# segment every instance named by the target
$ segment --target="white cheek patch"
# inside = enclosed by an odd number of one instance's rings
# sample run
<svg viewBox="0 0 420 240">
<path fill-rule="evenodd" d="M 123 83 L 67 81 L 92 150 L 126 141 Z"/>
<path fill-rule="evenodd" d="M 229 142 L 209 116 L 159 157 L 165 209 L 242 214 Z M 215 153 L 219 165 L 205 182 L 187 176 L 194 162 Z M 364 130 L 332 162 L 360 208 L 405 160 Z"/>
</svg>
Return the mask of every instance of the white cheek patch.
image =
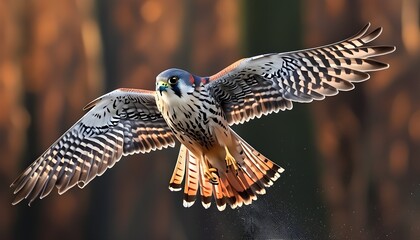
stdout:
<svg viewBox="0 0 420 240">
<path fill-rule="evenodd" d="M 157 93 L 157 100 L 163 102 L 165 105 L 170 106 L 176 106 L 181 104 L 185 104 L 186 101 L 189 101 L 189 99 L 186 95 L 188 94 L 186 93 L 191 93 L 196 90 L 195 89 L 195 88 L 186 84 L 182 81 L 178 81 L 178 87 L 181 93 L 181 97 L 175 94 L 175 93 L 171 88 L 167 88 L 165 92 L 163 90 L 161 94 L 158 90 Z"/>
<path fill-rule="evenodd" d="M 176 105 L 182 102 L 182 98 L 181 98 L 175 94 L 175 92 L 171 89 L 169 88 L 165 91 L 163 91 L 161 96 L 159 96 L 163 101 L 165 104 L 166 105 L 170 106 L 172 105 Z M 161 95 L 160 94 L 159 91 L 157 94 Z M 182 93 L 182 88 L 181 91 Z"/>
<path fill-rule="evenodd" d="M 178 86 L 181 92 L 181 94 L 188 93 L 192 93 L 195 89 L 195 88 L 184 83 L 186 82 L 182 81 L 179 81 L 178 84 Z"/>
<path fill-rule="evenodd" d="M 177 97 L 174 92 L 173 92 L 171 88 L 170 90 L 169 87 L 167 90 L 162 92 L 163 93 L 158 93 L 159 95 L 161 94 L 161 96 L 160 96 L 163 101 L 168 104 L 169 103 L 173 101 L 173 97 L 175 96 Z"/>
</svg>

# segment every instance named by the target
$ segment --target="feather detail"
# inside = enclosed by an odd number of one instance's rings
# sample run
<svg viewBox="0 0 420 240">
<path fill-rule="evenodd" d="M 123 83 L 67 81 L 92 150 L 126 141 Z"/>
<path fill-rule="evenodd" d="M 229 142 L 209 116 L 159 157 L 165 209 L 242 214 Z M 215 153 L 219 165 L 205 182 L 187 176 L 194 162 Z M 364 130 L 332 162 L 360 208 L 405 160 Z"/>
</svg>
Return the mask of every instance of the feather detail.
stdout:
<svg viewBox="0 0 420 240">
<path fill-rule="evenodd" d="M 185 176 L 186 176 L 185 180 L 184 193 L 184 199 L 183 203 L 184 207 L 191 207 L 195 202 L 199 186 L 199 161 L 197 161 L 197 158 L 190 153 L 189 153 L 187 154 L 186 155 L 186 167 L 185 165 L 186 172 Z"/>
<path fill-rule="evenodd" d="M 210 82 L 205 85 L 221 106 L 230 124 L 236 124 L 243 123 L 251 119 L 282 110 L 292 110 L 292 102 L 308 103 L 314 100 L 322 100 L 327 96 L 337 95 L 339 91 L 348 91 L 354 89 L 354 83 L 369 80 L 371 71 L 378 71 L 386 69 L 390 65 L 378 61 L 372 58 L 391 53 L 396 50 L 394 46 L 367 46 L 367 44 L 375 40 L 382 32 L 382 28 L 378 28 L 369 33 L 369 23 L 363 29 L 353 36 L 342 41 L 319 47 L 283 53 L 271 53 L 243 59 L 233 64 L 227 68 L 209 78 Z"/>
<path fill-rule="evenodd" d="M 200 164 L 200 182 L 199 180 L 200 188 L 200 192 L 202 204 L 205 209 L 209 208 L 211 204 L 211 202 L 213 191 L 213 186 L 210 182 L 204 175 L 204 173 L 203 164 Z"/>
<path fill-rule="evenodd" d="M 211 184 L 204 174 L 204 167 L 202 162 L 190 152 L 187 148 L 182 145 L 174 172 L 170 184 L 171 190 L 178 189 L 182 181 L 183 162 L 185 162 L 185 173 L 184 194 L 183 207 L 191 207 L 195 202 L 197 193 L 199 188 L 202 204 L 204 208 L 209 208 L 211 204 L 212 195 L 219 211 L 223 211 L 228 204 L 233 209 L 244 205 L 248 205 L 257 199 L 257 195 L 262 195 L 266 193 L 266 188 L 272 186 L 274 181 L 279 178 L 284 169 L 275 164 L 253 148 L 234 132 L 230 130 L 234 139 L 237 144 L 236 150 L 232 152 L 240 166 L 238 172 L 230 171 L 218 171 L 218 184 Z"/>
<path fill-rule="evenodd" d="M 175 137 L 158 110 L 155 101 L 155 96 L 149 91 L 132 91 L 119 89 L 95 99 L 83 109 L 91 109 L 54 143 L 10 185 L 14 190 L 15 198 L 12 204 L 16 204 L 24 199 L 28 199 L 30 205 L 37 198 L 44 198 L 51 192 L 54 186 L 58 188 L 58 193 L 62 194 L 77 184 L 81 189 L 88 184 L 92 179 L 103 174 L 107 169 L 112 167 L 120 160 L 122 156 L 137 153 L 144 153 L 168 147 L 173 147 L 175 143 Z"/>
<path fill-rule="evenodd" d="M 176 165 L 171 179 L 169 185 L 169 189 L 172 191 L 180 191 L 182 188 L 182 182 L 184 178 L 185 169 L 186 165 L 187 158 L 189 154 L 189 150 L 184 146 L 186 145 L 181 145 Z"/>
</svg>

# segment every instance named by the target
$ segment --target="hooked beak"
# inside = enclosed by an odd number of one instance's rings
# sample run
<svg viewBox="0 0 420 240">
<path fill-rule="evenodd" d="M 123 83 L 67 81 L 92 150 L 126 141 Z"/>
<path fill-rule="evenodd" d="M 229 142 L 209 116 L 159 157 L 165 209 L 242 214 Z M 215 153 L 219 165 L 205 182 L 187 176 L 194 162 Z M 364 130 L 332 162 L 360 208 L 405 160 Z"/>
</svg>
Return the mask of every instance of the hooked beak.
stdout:
<svg viewBox="0 0 420 240">
<path fill-rule="evenodd" d="M 168 87 L 169 87 L 168 83 L 164 81 L 159 81 L 158 84 L 158 88 L 157 88 L 161 95 L 162 95 L 163 90 L 164 91 L 166 92 Z"/>
</svg>

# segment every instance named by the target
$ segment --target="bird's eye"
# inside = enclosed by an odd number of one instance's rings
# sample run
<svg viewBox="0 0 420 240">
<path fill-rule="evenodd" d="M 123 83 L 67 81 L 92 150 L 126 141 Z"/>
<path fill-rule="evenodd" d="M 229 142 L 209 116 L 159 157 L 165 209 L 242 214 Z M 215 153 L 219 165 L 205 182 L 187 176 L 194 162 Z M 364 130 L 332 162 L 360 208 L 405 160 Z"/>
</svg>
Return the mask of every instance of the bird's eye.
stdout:
<svg viewBox="0 0 420 240">
<path fill-rule="evenodd" d="M 179 77 L 175 76 L 173 76 L 168 79 L 168 83 L 172 85 L 176 84 L 179 79 Z"/>
</svg>

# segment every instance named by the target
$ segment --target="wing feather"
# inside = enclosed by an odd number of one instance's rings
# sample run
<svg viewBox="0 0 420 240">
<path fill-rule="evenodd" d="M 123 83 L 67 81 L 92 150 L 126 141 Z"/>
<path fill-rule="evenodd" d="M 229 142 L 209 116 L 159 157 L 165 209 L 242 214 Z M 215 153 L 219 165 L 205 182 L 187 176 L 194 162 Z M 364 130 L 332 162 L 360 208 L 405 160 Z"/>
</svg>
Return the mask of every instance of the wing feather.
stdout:
<svg viewBox="0 0 420 240">
<path fill-rule="evenodd" d="M 395 46 L 366 46 L 366 44 L 376 39 L 382 33 L 382 28 L 378 28 L 368 34 L 369 23 L 364 28 L 352 37 L 336 43 L 315 48 L 291 52 L 266 54 L 240 60 L 214 75 L 206 78 L 210 81 L 205 85 L 214 98 L 219 102 L 230 124 L 237 124 L 275 112 L 292 108 L 292 102 L 311 102 L 315 100 L 321 100 L 328 96 L 336 95 L 340 91 L 348 91 L 354 88 L 354 83 L 365 81 L 370 77 L 369 72 L 387 69 L 389 65 L 371 58 L 391 53 L 395 50 Z"/>
<path fill-rule="evenodd" d="M 77 185 L 82 188 L 94 178 L 103 174 L 106 170 L 114 165 L 122 156 L 137 153 L 146 153 L 151 151 L 174 146 L 175 142 L 175 137 L 157 109 L 153 92 L 140 90 L 126 89 L 118 89 L 89 103 L 84 109 L 91 109 L 84 116 L 55 142 L 10 185 L 14 190 L 15 197 L 13 205 L 24 199 L 28 199 L 30 205 L 37 197 L 42 198 L 48 195 L 56 185 L 60 194 Z"/>
</svg>

